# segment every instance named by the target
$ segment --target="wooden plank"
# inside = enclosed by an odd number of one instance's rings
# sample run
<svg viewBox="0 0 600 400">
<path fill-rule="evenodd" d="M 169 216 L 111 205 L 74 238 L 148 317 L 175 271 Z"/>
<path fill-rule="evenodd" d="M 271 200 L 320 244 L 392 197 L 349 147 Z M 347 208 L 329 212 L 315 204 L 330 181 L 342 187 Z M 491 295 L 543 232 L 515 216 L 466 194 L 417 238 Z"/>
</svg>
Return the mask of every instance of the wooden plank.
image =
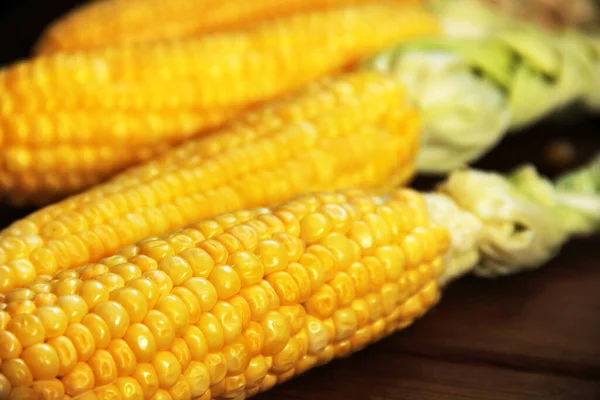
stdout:
<svg viewBox="0 0 600 400">
<path fill-rule="evenodd" d="M 557 400 L 594 400 L 600 398 L 600 383 L 569 377 L 519 371 L 487 365 L 457 363 L 411 356 L 390 351 L 394 347 L 389 344 L 397 339 L 392 337 L 372 347 L 362 351 L 347 359 L 336 361 L 329 365 L 318 368 L 255 397 L 256 400 L 417 400 L 499 400 L 522 399 Z"/>
</svg>

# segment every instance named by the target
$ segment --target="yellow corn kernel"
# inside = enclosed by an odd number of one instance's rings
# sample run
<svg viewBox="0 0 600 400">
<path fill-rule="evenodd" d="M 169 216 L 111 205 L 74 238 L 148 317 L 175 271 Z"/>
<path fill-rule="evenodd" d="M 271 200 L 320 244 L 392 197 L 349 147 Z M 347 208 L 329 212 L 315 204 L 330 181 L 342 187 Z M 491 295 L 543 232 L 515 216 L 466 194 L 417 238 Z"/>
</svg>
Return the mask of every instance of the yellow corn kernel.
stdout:
<svg viewBox="0 0 600 400">
<path fill-rule="evenodd" d="M 280 201 L 307 190 L 361 185 L 368 187 L 395 184 L 411 159 L 399 159 L 398 154 L 408 136 L 418 136 L 418 129 L 412 121 L 417 116 L 413 111 L 395 112 L 406 108 L 402 88 L 392 78 L 369 72 L 357 72 L 316 82 L 299 92 L 249 112 L 210 137 L 191 141 L 150 164 L 131 170 L 103 185 L 40 211 L 6 229 L 0 239 L 0 247 L 5 249 L 10 271 L 2 287 L 2 292 L 32 282 L 37 266 L 47 272 L 50 265 L 60 270 L 70 269 L 86 263 L 98 261 L 97 255 L 106 256 L 126 245 L 125 254 L 134 255 L 128 262 L 137 266 L 145 277 L 163 285 L 165 291 L 199 270 L 201 264 L 205 270 L 200 277 L 207 278 L 215 267 L 202 261 L 210 258 L 218 265 L 225 265 L 232 253 L 218 240 L 200 240 L 198 246 L 188 248 L 172 260 L 175 249 L 168 241 L 150 238 L 133 247 L 131 242 L 222 211 Z M 242 224 L 226 229 L 262 261 L 265 273 L 284 270 L 291 259 L 303 264 L 299 241 L 247 236 L 251 225 Z M 301 222 L 287 209 L 269 215 L 260 209 L 244 216 L 274 234 L 279 233 L 300 239 Z M 124 286 L 125 278 L 140 274 L 135 267 L 125 264 L 115 269 L 116 273 L 102 273 L 95 267 L 84 268 L 109 290 Z M 358 248 L 332 236 L 329 252 L 346 266 Z M 77 285 L 91 284 L 75 279 L 59 283 L 65 295 L 78 291 L 91 308 L 99 300 L 90 298 L 87 291 L 79 292 Z M 71 246 L 74 238 L 97 236 L 102 243 L 102 252 L 90 251 L 94 245 L 91 241 L 83 246 Z M 115 228 L 115 221 L 135 227 L 132 237 L 119 227 Z M 286 115 L 292 108 L 300 108 L 301 115 L 286 123 Z M 136 204 L 142 190 L 151 192 L 143 206 Z M 174 206 L 183 198 L 193 201 L 194 206 Z M 21 240 L 24 233 L 37 239 L 33 245 Z M 173 207 L 185 214 L 184 219 L 172 218 Z M 215 234 L 204 223 L 202 237 Z M 128 260 L 122 256 L 109 264 L 123 264 Z M 326 264 L 325 279 L 329 278 L 331 266 L 327 259 Z M 274 118 L 282 122 L 275 128 L 268 128 Z M 334 213 L 331 219 L 338 225 L 340 217 Z M 315 103 L 323 107 L 318 111 L 310 109 Z M 37 253 L 35 260 L 30 254 L 32 245 Z M 256 196 L 246 192 L 251 188 L 258 191 Z"/>
<path fill-rule="evenodd" d="M 130 247 L 100 262 L 107 268 L 92 267 L 102 275 L 92 274 L 87 267 L 57 273 L 46 283 L 49 293 L 64 291 L 63 281 L 79 281 L 72 293 L 59 296 L 56 305 L 36 307 L 31 314 L 18 314 L 7 320 L 6 329 L 0 332 L 0 381 L 11 396 L 25 394 L 30 388 L 43 391 L 43 382 L 52 382 L 48 387 L 52 392 L 92 399 L 118 392 L 121 398 L 182 398 L 219 396 L 225 398 L 241 398 L 284 382 L 309 368 L 349 354 L 409 324 L 435 304 L 439 297 L 438 277 L 443 271 L 442 259 L 447 242 L 425 241 L 442 235 L 421 215 L 419 224 L 401 234 L 393 233 L 397 218 L 385 218 L 386 213 L 377 214 L 380 206 L 397 216 L 406 211 L 406 203 L 416 211 L 423 207 L 411 193 L 377 200 L 357 190 L 329 195 L 316 194 L 252 214 L 229 214 L 132 245 L 155 257 L 159 269 L 119 276 L 114 271 L 134 263 L 140 253 Z M 247 223 L 255 219 L 268 220 L 267 215 L 275 216 L 282 224 L 272 223 L 254 249 L 237 250 L 225 257 L 219 239 L 230 234 L 222 230 L 206 231 L 220 224 L 229 227 L 259 225 Z M 316 244 L 309 245 L 303 238 L 303 229 L 311 229 L 314 225 L 302 224 L 303 218 L 313 218 L 315 211 L 328 205 L 337 205 L 336 212 L 323 213 L 334 228 Z M 189 242 L 185 237 L 196 236 L 201 228 L 207 237 L 194 245 L 212 256 L 210 260 L 203 255 L 196 258 L 195 263 L 204 261 L 212 268 L 210 273 L 200 265 L 192 266 L 181 254 L 194 249 L 183 245 L 169 250 L 165 245 L 172 236 L 181 244 Z M 353 222 L 368 221 L 376 239 L 367 256 L 351 237 Z M 7 293 L 8 304 L 35 298 L 34 288 L 46 288 L 38 283 Z M 85 285 L 102 276 L 106 277 L 100 285 Z M 252 284 L 243 285 L 237 271 L 244 271 L 244 282 Z M 418 266 L 409 264 L 418 258 L 424 261 Z M 98 303 L 94 290 L 104 294 Z M 96 304 L 88 310 L 86 298 Z M 310 279 L 316 269 L 320 279 Z M 406 242 L 410 237 L 419 237 L 418 241 Z M 83 304 L 82 312 L 74 304 Z M 219 263 L 231 261 L 234 266 Z"/>
</svg>

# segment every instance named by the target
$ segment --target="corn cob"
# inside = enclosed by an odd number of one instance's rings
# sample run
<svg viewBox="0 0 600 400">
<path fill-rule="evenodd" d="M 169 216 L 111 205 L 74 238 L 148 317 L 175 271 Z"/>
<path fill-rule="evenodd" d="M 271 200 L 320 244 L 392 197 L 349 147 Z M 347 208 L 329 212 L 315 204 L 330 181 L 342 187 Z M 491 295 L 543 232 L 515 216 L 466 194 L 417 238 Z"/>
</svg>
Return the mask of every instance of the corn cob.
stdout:
<svg viewBox="0 0 600 400">
<path fill-rule="evenodd" d="M 342 69 L 392 43 L 437 31 L 437 18 L 423 9 L 386 3 L 360 5 L 319 12 L 300 14 L 267 22 L 242 32 L 216 35 L 205 38 L 75 53 L 61 53 L 16 64 L 0 72 L 0 194 L 15 203 L 48 202 L 104 179 L 125 168 L 157 155 L 187 138 L 219 125 L 244 108 L 288 92 L 329 73 Z"/>
<path fill-rule="evenodd" d="M 356 187 L 384 187 L 406 182 L 412 173 L 412 163 L 417 151 L 419 131 L 418 117 L 415 111 L 405 106 L 403 89 L 395 80 L 382 74 L 364 71 L 323 79 L 285 97 L 246 114 L 213 135 L 190 141 L 160 158 L 123 174 L 106 183 L 41 210 L 7 228 L 0 235 L 0 293 L 31 282 L 37 274 L 48 274 L 98 260 L 144 237 L 161 233 L 222 212 L 281 201 L 306 191 Z"/>
<path fill-rule="evenodd" d="M 237 0 L 218 1 L 212 0 L 105 0 L 93 1 L 70 12 L 50 25 L 42 34 L 35 47 L 35 53 L 40 54 L 62 51 L 82 50 L 117 45 L 176 39 L 222 31 L 243 29 L 262 21 L 293 14 L 369 2 L 365 0 L 261 0 L 257 1 Z M 416 3 L 421 0 L 392 0 L 397 2 Z"/>
<path fill-rule="evenodd" d="M 473 7 L 464 12 L 460 2 L 444 9 L 447 17 L 446 26 L 462 26 L 461 15 L 482 15 L 481 27 L 492 26 L 488 32 L 484 27 L 478 37 L 450 37 L 416 40 L 381 52 L 366 63 L 366 67 L 394 75 L 405 85 L 412 104 L 419 109 L 423 120 L 422 147 L 417 163 L 417 170 L 426 173 L 444 173 L 474 161 L 490 150 L 507 132 L 515 132 L 548 117 L 554 117 L 569 107 L 585 103 L 587 112 L 600 110 L 600 41 L 596 38 L 576 31 L 556 33 L 542 30 L 531 25 L 511 22 L 495 15 L 487 22 L 489 10 Z M 460 29 L 452 28 L 456 35 L 462 36 Z"/>
<path fill-rule="evenodd" d="M 523 168 L 507 179 L 495 174 L 465 170 L 454 173 L 438 192 L 422 195 L 409 189 L 399 189 L 382 198 L 358 190 L 306 194 L 280 205 L 230 213 L 127 246 L 111 257 L 45 278 L 9 293 L 0 307 L 0 397 L 33 397 L 42 392 L 46 398 L 76 397 L 83 400 L 112 398 L 235 399 L 248 397 L 338 357 L 342 357 L 407 326 L 438 302 L 441 286 L 473 269 L 493 265 L 505 267 L 499 273 L 510 273 L 545 262 L 571 235 L 588 234 L 600 228 L 600 158 L 588 167 L 560 180 L 556 187 L 538 176 L 531 167 Z M 516 237 L 509 227 L 522 226 L 524 236 Z M 489 207 L 502 199 L 506 208 Z"/>
</svg>

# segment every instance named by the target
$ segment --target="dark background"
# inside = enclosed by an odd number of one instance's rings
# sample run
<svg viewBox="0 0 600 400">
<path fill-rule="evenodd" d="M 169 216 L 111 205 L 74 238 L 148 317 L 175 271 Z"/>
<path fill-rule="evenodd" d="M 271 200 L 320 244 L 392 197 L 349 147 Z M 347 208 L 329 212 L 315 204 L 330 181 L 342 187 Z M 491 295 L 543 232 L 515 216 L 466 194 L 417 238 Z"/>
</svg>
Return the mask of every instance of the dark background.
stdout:
<svg viewBox="0 0 600 400">
<path fill-rule="evenodd" d="M 348 358 L 314 370 L 255 398 L 259 400 L 332 400 L 503 399 L 570 399 L 600 400 L 600 247 L 600 236 L 588 239 L 573 241 L 565 247 L 558 257 L 540 270 L 497 280 L 467 278 L 450 286 L 445 293 L 440 304 L 425 317 L 406 330 L 398 333 Z M 587 117 L 576 123 L 546 123 L 507 138 L 499 147 L 478 163 L 478 167 L 506 171 L 526 162 L 534 163 L 543 173 L 553 175 L 562 170 L 548 161 L 547 149 L 558 140 L 568 140 L 575 148 L 575 159 L 561 167 L 569 167 L 586 162 L 600 149 L 599 118 Z M 68 0 L 30 0 L 16 1 L 0 0 L 0 65 L 5 65 L 26 57 L 46 23 L 82 1 Z M 30 211 L 0 205 L 0 228 Z M 432 179 L 420 179 L 414 184 L 421 188 L 431 187 Z"/>
</svg>

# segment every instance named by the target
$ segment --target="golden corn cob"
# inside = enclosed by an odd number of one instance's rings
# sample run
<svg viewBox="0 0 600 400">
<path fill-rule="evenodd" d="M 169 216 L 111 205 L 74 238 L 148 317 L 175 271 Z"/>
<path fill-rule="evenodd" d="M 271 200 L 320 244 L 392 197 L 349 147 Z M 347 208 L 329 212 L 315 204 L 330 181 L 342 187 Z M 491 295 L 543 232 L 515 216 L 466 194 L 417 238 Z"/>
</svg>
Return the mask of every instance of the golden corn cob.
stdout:
<svg viewBox="0 0 600 400">
<path fill-rule="evenodd" d="M 15 203 L 41 203 L 71 193 L 104 179 L 123 169 L 162 152 L 187 138 L 219 125 L 244 108 L 288 92 L 329 73 L 342 69 L 392 43 L 438 31 L 437 18 L 420 8 L 385 3 L 360 5 L 319 12 L 300 14 L 267 22 L 242 32 L 216 35 L 207 38 L 112 48 L 92 52 L 60 53 L 16 64 L 0 72 L 0 195 Z"/>
<path fill-rule="evenodd" d="M 76 398 L 84 400 L 103 400 L 109 398 L 162 399 L 243 399 L 336 357 L 342 357 L 408 325 L 438 301 L 441 287 L 469 272 L 487 276 L 500 276 L 538 267 L 554 256 L 568 239 L 593 234 L 600 228 L 600 155 L 589 164 L 550 183 L 528 165 L 506 176 L 465 169 L 455 172 L 432 193 L 421 194 L 402 188 L 379 198 L 359 190 L 305 194 L 277 206 L 228 213 L 126 246 L 111 256 L 49 277 L 40 277 L 25 287 L 10 292 L 0 303 L 0 398 Z"/>
<path fill-rule="evenodd" d="M 246 28 L 261 21 L 297 13 L 324 9 L 340 6 L 370 2 L 367 0 L 229 0 L 225 1 L 211 0 L 105 0 L 91 2 L 72 11 L 49 26 L 41 36 L 34 51 L 39 54 L 61 51 L 70 51 L 125 44 L 180 38 L 220 31 Z M 411 3 L 420 2 L 420 0 L 393 0 L 397 2 Z"/>
<path fill-rule="evenodd" d="M 247 397 L 337 357 L 343 356 L 410 324 L 439 300 L 438 279 L 444 269 L 443 256 L 450 241 L 447 230 L 429 222 L 424 197 L 404 188 L 382 201 L 359 191 L 302 195 L 290 202 L 268 209 L 234 212 L 128 246 L 109 258 L 40 280 L 8 294 L 0 312 L 0 398 L 44 394 L 45 398 L 82 395 L 79 399 L 134 398 L 210 399 Z"/>
<path fill-rule="evenodd" d="M 418 113 L 405 105 L 405 93 L 400 84 L 390 76 L 373 72 L 356 72 L 314 82 L 298 92 L 249 112 L 213 135 L 190 141 L 160 158 L 123 174 L 86 192 L 45 208 L 13 224 L 0 234 L 0 293 L 28 284 L 39 274 L 46 275 L 98 260 L 142 238 L 164 232 L 222 212 L 278 202 L 307 191 L 355 187 L 384 187 L 404 182 L 411 176 L 419 139 Z"/>
</svg>

